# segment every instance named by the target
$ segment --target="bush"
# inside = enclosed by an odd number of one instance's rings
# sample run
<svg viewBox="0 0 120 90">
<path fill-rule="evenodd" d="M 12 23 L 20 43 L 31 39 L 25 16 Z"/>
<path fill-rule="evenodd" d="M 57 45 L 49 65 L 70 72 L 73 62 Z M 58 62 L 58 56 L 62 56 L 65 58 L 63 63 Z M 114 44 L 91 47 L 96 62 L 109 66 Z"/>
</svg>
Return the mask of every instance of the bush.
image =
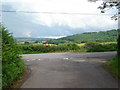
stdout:
<svg viewBox="0 0 120 90">
<path fill-rule="evenodd" d="M 67 50 L 77 50 L 81 48 L 76 44 L 74 43 L 65 43 L 67 44 L 63 44 L 57 45 L 62 47 L 63 47 L 63 46 L 67 48 L 69 49 Z"/>
<path fill-rule="evenodd" d="M 20 77 L 23 72 L 24 72 L 24 67 L 25 69 L 24 63 L 20 56 L 18 54 L 18 50 L 15 43 L 13 42 L 15 42 L 13 38 L 9 32 L 8 34 L 8 32 L 5 27 L 4 28 L 1 24 L 0 26 L 0 31 L 2 31 L 2 52 L 3 50 L 2 57 L 2 88 L 5 88 L 9 86 L 13 83 L 13 81 Z"/>
<path fill-rule="evenodd" d="M 96 42 L 89 42 L 85 44 L 84 48 L 89 52 L 97 52 L 110 51 L 116 51 L 117 49 L 117 44 L 112 43 L 114 44 L 100 44 Z"/>
</svg>

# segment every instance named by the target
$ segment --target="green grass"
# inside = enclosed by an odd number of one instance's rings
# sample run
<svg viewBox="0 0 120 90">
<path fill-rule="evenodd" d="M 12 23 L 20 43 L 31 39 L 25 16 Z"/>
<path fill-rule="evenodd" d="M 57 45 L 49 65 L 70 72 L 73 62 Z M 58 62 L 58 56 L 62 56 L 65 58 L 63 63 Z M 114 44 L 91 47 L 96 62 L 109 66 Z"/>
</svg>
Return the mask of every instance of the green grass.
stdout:
<svg viewBox="0 0 120 90">
<path fill-rule="evenodd" d="M 63 51 L 55 51 L 47 52 L 35 51 L 21 51 L 18 53 L 23 54 L 33 54 L 46 53 L 53 53 L 66 52 L 86 52 L 86 50 L 65 50 Z"/>
<path fill-rule="evenodd" d="M 105 64 L 104 66 L 106 70 L 112 74 L 112 77 L 113 75 L 116 79 L 120 79 L 120 74 L 119 69 L 120 71 L 120 66 L 118 64 L 118 58 L 116 57 L 110 60 L 106 63 Z"/>
</svg>

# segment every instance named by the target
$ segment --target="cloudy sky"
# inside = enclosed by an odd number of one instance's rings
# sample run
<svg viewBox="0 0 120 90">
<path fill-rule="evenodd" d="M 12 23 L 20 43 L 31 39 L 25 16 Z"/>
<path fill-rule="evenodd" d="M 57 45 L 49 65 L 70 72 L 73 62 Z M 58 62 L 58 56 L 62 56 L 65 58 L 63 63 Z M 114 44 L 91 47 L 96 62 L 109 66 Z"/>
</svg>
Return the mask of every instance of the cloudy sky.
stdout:
<svg viewBox="0 0 120 90">
<path fill-rule="evenodd" d="M 108 11 L 104 14 L 101 14 L 97 7 L 101 5 L 102 1 L 96 2 L 97 3 L 91 2 L 93 3 L 86 1 L 88 0 L 2 0 L 2 10 L 13 11 L 19 11 L 17 12 L 2 12 L 2 23 L 7 27 L 9 31 L 13 33 L 13 36 L 18 37 L 47 37 L 52 38 L 52 37 L 56 38 L 71 35 L 86 32 L 104 31 L 117 28 L 117 21 L 111 20 L 110 16 L 111 17 L 116 11 L 117 10 L 112 9 Z M 24 13 L 27 11 L 28 12 L 40 12 L 38 13 Z M 25 11 L 25 12 L 19 12 L 21 11 Z"/>
</svg>

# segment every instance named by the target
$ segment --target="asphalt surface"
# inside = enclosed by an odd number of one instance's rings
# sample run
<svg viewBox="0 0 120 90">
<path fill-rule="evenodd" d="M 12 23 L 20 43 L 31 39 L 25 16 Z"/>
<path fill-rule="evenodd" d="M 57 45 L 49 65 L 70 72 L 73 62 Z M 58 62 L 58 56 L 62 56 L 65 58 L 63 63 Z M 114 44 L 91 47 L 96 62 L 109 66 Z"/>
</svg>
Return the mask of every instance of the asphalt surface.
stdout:
<svg viewBox="0 0 120 90">
<path fill-rule="evenodd" d="M 26 54 L 22 55 L 25 60 L 26 65 L 31 69 L 31 72 L 28 78 L 21 87 L 22 88 L 117 88 L 118 86 L 118 81 L 113 78 L 110 73 L 106 72 L 103 67 L 103 64 L 108 60 L 116 55 L 116 52 L 96 52 L 94 53 L 56 53 L 38 54 Z"/>
</svg>

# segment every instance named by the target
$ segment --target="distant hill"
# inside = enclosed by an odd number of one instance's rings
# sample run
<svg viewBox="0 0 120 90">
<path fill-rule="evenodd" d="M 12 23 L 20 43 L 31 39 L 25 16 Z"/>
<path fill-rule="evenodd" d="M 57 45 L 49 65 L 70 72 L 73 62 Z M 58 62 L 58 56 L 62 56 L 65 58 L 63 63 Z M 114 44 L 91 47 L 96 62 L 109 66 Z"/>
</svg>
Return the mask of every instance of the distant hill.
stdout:
<svg viewBox="0 0 120 90">
<path fill-rule="evenodd" d="M 82 42 L 95 41 L 99 41 L 97 42 L 101 41 L 99 42 L 104 41 L 116 41 L 117 39 L 117 32 L 118 34 L 117 30 L 113 29 L 115 30 L 104 31 L 96 32 L 90 32 L 79 34 L 74 35 L 65 37 L 58 39 L 56 40 L 64 40 L 69 41 Z"/>
<path fill-rule="evenodd" d="M 51 38 L 37 38 L 25 37 L 13 37 L 17 40 L 22 41 L 41 41 L 52 40 Z"/>
<path fill-rule="evenodd" d="M 57 39 L 45 38 L 36 38 L 22 37 L 15 37 L 16 40 L 21 41 L 47 41 L 51 44 L 55 44 L 66 43 L 70 42 L 83 43 L 90 41 L 105 42 L 117 41 L 117 32 L 118 34 L 117 30 L 113 29 L 115 30 L 104 31 L 96 32 L 88 32 L 80 34 L 76 34 L 74 35 L 68 36 L 61 38 Z"/>
</svg>

